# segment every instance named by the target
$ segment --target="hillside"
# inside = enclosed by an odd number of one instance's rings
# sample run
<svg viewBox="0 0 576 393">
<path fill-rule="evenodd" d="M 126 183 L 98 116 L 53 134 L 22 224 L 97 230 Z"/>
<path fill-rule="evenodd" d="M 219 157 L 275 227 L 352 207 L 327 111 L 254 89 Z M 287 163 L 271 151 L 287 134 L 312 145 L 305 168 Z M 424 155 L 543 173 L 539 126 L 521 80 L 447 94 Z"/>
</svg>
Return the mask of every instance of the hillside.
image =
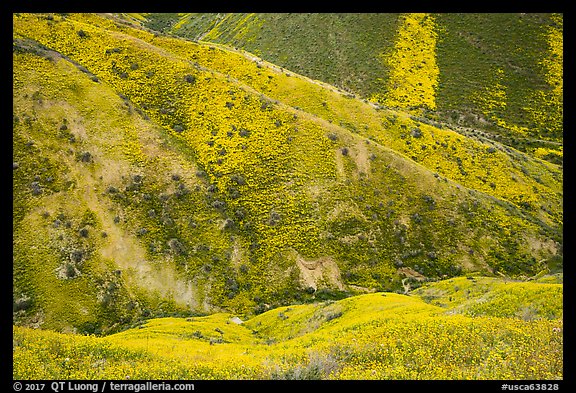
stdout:
<svg viewBox="0 0 576 393">
<path fill-rule="evenodd" d="M 68 332 L 108 334 L 144 318 L 226 312 L 247 316 L 261 313 L 275 307 L 333 299 L 375 291 L 407 292 L 425 282 L 475 272 L 521 278 L 562 270 L 562 167 L 504 145 L 480 132 L 466 137 L 447 125 L 401 109 L 375 105 L 329 85 L 266 62 L 252 54 L 221 45 L 192 42 L 142 29 L 112 15 L 74 14 L 14 14 L 13 66 L 14 70 L 13 142 L 14 324 Z"/>
<path fill-rule="evenodd" d="M 254 53 L 270 62 L 315 79 L 325 81 L 349 92 L 385 105 L 408 109 L 431 118 L 449 123 L 454 130 L 464 134 L 479 130 L 511 147 L 557 163 L 562 161 L 563 103 L 562 63 L 563 47 L 563 14 L 492 13 L 400 14 L 310 13 L 274 14 L 185 14 L 133 14 L 126 18 L 152 29 L 194 40 L 224 44 Z"/>
<path fill-rule="evenodd" d="M 555 380 L 563 378 L 562 351 L 562 301 L 557 292 L 563 285 L 554 283 L 512 282 L 477 276 L 443 281 L 421 288 L 422 292 L 445 288 L 445 294 L 452 296 L 468 291 L 465 296 L 472 300 L 476 295 L 467 289 L 477 279 L 484 287 L 484 296 L 502 300 L 512 308 L 523 310 L 532 305 L 529 297 L 547 298 L 547 305 L 533 314 L 501 315 L 494 309 L 487 309 L 472 316 L 462 315 L 452 306 L 441 307 L 424 303 L 416 294 L 377 293 L 360 295 L 341 300 L 277 308 L 243 321 L 229 313 L 219 313 L 204 317 L 151 319 L 131 329 L 102 338 L 57 333 L 18 327 L 14 331 L 14 379 L 21 379 L 180 379 L 184 380 L 229 379 L 481 379 Z M 509 286 L 523 289 L 514 296 L 502 297 L 502 289 Z"/>
</svg>

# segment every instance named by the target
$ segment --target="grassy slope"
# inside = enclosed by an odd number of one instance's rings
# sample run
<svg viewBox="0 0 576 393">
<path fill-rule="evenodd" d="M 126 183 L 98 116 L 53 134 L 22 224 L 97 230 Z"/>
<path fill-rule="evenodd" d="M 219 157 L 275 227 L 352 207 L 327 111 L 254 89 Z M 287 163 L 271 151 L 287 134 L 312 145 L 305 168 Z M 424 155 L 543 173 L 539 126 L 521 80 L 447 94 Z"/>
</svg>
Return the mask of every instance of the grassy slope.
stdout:
<svg viewBox="0 0 576 393">
<path fill-rule="evenodd" d="M 562 156 L 562 70 L 552 64 L 562 63 L 562 16 L 546 14 L 433 14 L 433 24 L 437 39 L 435 52 L 440 73 L 437 94 L 437 110 L 441 118 L 452 123 L 489 130 L 491 137 L 500 139 L 508 145 L 553 161 Z M 157 20 L 171 21 L 172 28 L 162 29 L 177 35 L 239 47 L 256 54 L 271 62 L 316 79 L 322 80 L 365 97 L 382 97 L 396 82 L 391 80 L 391 65 L 400 54 L 394 50 L 404 16 L 393 14 L 207 14 L 190 15 L 164 14 L 160 17 L 152 16 L 143 24 L 157 29 Z M 287 45 L 277 45 L 278 41 Z"/>
<path fill-rule="evenodd" d="M 388 293 L 365 294 L 341 300 L 277 308 L 252 318 L 239 325 L 232 321 L 232 314 L 221 313 L 203 317 L 154 319 L 126 331 L 103 338 L 67 335 L 16 327 L 14 333 L 14 379 L 61 379 L 225 379 L 535 379 L 562 379 L 562 302 L 557 290 L 557 284 L 514 283 L 482 277 L 474 277 L 480 281 L 484 295 L 510 303 L 510 307 L 521 310 L 531 305 L 531 296 L 546 297 L 549 303 L 537 315 L 517 317 L 500 315 L 497 308 L 486 309 L 472 316 L 456 315 L 454 304 L 441 307 L 427 304 L 417 297 Z M 501 287 L 511 285 L 522 286 L 524 296 L 502 297 Z M 448 288 L 457 283 L 464 286 L 468 279 L 461 278 L 433 283 L 428 288 Z"/>
<path fill-rule="evenodd" d="M 223 73 L 237 79 L 272 98 L 276 99 L 337 124 L 351 131 L 367 137 L 404 154 L 428 167 L 464 185 L 522 205 L 520 195 L 526 199 L 537 184 L 543 182 L 555 192 L 561 191 L 560 173 L 555 167 L 531 160 L 525 156 L 515 154 L 513 150 L 501 146 L 497 144 L 493 147 L 507 153 L 514 160 L 518 159 L 527 163 L 525 167 L 518 167 L 524 176 L 531 176 L 536 183 L 523 180 L 519 190 L 508 185 L 510 179 L 504 178 L 499 179 L 488 171 L 502 165 L 481 154 L 477 163 L 475 153 L 470 161 L 465 156 L 453 157 L 460 147 L 446 146 L 433 134 L 438 131 L 447 143 L 449 138 L 439 130 L 432 129 L 433 143 L 438 146 L 411 146 L 415 139 L 404 141 L 412 127 L 421 125 L 406 120 L 405 116 L 398 117 L 398 113 L 386 111 L 379 113 L 369 105 L 355 100 L 349 100 L 350 96 L 335 93 L 308 83 L 300 78 L 291 78 L 289 73 L 277 72 L 261 67 L 268 64 L 259 61 L 255 64 L 251 64 L 242 57 L 207 47 L 201 47 L 182 41 L 154 37 L 154 43 L 200 65 Z M 474 144 L 470 147 L 466 146 L 466 151 L 481 149 L 485 146 L 457 137 L 459 144 Z M 554 172 L 553 179 L 544 179 L 538 176 L 542 170 Z M 500 182 L 488 182 L 490 177 L 495 177 L 489 180 L 501 180 L 501 188 L 496 189 Z M 153 38 L 149 34 L 140 36 L 150 42 Z M 547 194 L 543 199 L 555 198 L 554 194 Z M 486 138 L 476 135 L 481 142 L 487 142 Z M 496 172 L 506 172 L 511 165 L 504 165 L 508 168 Z M 460 173 L 453 172 L 456 163 Z M 425 151 L 429 147 L 437 151 Z M 540 168 L 532 167 L 536 163 Z M 410 117 L 417 122 L 418 118 Z M 499 161 L 504 157 L 497 157 Z"/>
<path fill-rule="evenodd" d="M 562 283 L 550 282 L 516 282 L 493 278 L 469 276 L 470 277 L 460 277 L 427 285 L 415 290 L 414 294 L 419 296 L 428 303 L 448 309 L 450 314 L 459 313 L 470 316 L 483 315 L 490 315 L 500 317 L 513 317 L 528 320 L 540 318 L 550 319 L 561 318 L 563 314 L 562 303 L 557 300 L 562 298 Z"/>
<path fill-rule="evenodd" d="M 462 270 L 502 271 L 511 274 L 535 274 L 554 258 L 561 238 L 561 171 L 551 165 L 495 144 L 495 152 L 488 153 L 488 146 L 396 111 L 380 110 L 324 86 L 229 51 L 155 35 L 91 15 L 53 16 L 15 15 L 15 160 L 19 166 L 15 171 L 15 308 L 20 322 L 58 329 L 73 328 L 90 332 L 149 315 L 181 310 L 214 311 L 221 308 L 246 312 L 322 296 L 323 292 L 304 291 L 307 287 L 354 291 L 352 285 L 375 289 L 401 289 L 401 280 L 419 273 L 432 277 L 457 274 Z M 78 62 L 82 69 L 26 40 L 19 35 L 30 37 Z M 300 279 L 311 264 L 317 267 L 302 286 Z M 39 195 L 33 195 L 35 181 L 45 190 Z M 69 275 L 68 279 L 58 279 L 60 270 Z M 81 228 L 88 228 L 88 237 L 80 235 Z M 412 136 L 417 126 L 423 136 Z"/>
<path fill-rule="evenodd" d="M 175 14 L 149 15 L 143 25 L 162 31 L 168 31 L 180 36 L 195 39 L 202 37 L 203 40 L 241 48 L 261 56 L 272 63 L 280 65 L 295 72 L 339 86 L 349 91 L 360 92 L 372 92 L 383 87 L 380 82 L 366 78 L 367 74 L 374 73 L 384 77 L 387 71 L 379 59 L 372 55 L 379 50 L 392 44 L 397 16 L 393 14 L 302 14 L 296 13 L 289 16 L 280 14 L 199 14 L 185 17 Z M 313 29 L 301 28 L 305 26 L 323 26 L 322 33 Z M 289 46 L 277 45 L 276 38 Z M 160 20 L 166 21 L 160 24 Z"/>
<path fill-rule="evenodd" d="M 194 51 L 196 47 L 183 41 L 165 40 L 159 38 L 154 42 L 204 66 L 215 69 L 240 80 L 273 98 L 306 111 L 391 148 L 423 164 L 429 169 L 467 186 L 522 205 L 522 200 L 528 197 L 537 185 L 529 181 L 524 184 L 510 186 L 509 180 L 518 181 L 516 174 L 508 178 L 498 178 L 498 173 L 507 172 L 511 169 L 522 177 L 531 176 L 536 184 L 544 179 L 538 177 L 538 172 L 552 170 L 555 176 L 559 175 L 554 166 L 533 160 L 497 143 L 493 146 L 483 133 L 470 134 L 475 140 L 460 138 L 452 132 L 444 133 L 436 121 L 429 124 L 438 126 L 430 129 L 432 138 L 428 139 L 425 132 L 423 139 L 407 138 L 414 127 L 421 126 L 418 120 L 427 120 L 412 116 L 410 121 L 396 112 L 376 109 L 364 102 L 353 100 L 347 94 L 339 94 L 308 83 L 300 78 L 292 78 L 288 72 L 273 72 L 261 67 L 267 64 L 258 60 L 253 66 L 241 58 L 236 58 L 227 52 L 205 50 L 199 53 Z M 527 163 L 518 168 L 517 164 L 502 162 L 504 157 L 498 156 L 494 157 L 482 150 L 491 146 L 509 156 L 512 161 L 520 160 Z M 544 183 L 557 192 L 562 190 L 557 178 L 548 180 Z M 544 199 L 555 198 L 554 205 L 562 202 L 549 192 Z M 447 146 L 454 136 L 460 146 Z M 467 153 L 460 156 L 460 151 Z"/>
<path fill-rule="evenodd" d="M 146 246 L 137 240 L 140 227 L 132 219 L 135 215 L 130 206 L 117 201 L 126 190 L 150 191 L 158 199 L 158 189 L 167 192 L 168 200 L 151 202 L 157 204 L 159 219 L 171 209 L 171 205 L 180 203 L 199 204 L 191 194 L 179 199 L 175 194 L 180 183 L 192 188 L 202 183 L 193 174 L 197 168 L 176 145 L 164 139 L 162 130 L 141 118 L 118 94 L 52 52 L 41 57 L 28 53 L 17 53 L 15 64 L 22 66 L 15 75 L 14 118 L 15 161 L 19 166 L 14 173 L 14 235 L 15 247 L 14 262 L 15 298 L 30 297 L 31 309 L 40 312 L 31 317 L 48 326 L 63 328 L 72 324 L 82 330 L 99 330 L 93 324 L 108 326 L 152 308 L 165 311 L 174 310 L 174 305 L 157 300 L 188 284 L 177 278 L 174 265 L 160 265 L 152 257 L 145 264 Z M 127 290 L 125 286 L 146 286 L 149 290 L 149 300 Z M 213 243 L 218 241 L 218 226 L 206 224 Z M 35 180 L 43 191 L 35 196 L 29 185 Z M 204 210 L 206 221 L 218 219 L 218 214 Z M 174 228 L 165 228 L 164 237 L 173 236 Z M 178 182 L 172 179 L 172 174 L 181 174 Z M 81 159 L 87 152 L 89 160 L 85 162 Z"/>
</svg>

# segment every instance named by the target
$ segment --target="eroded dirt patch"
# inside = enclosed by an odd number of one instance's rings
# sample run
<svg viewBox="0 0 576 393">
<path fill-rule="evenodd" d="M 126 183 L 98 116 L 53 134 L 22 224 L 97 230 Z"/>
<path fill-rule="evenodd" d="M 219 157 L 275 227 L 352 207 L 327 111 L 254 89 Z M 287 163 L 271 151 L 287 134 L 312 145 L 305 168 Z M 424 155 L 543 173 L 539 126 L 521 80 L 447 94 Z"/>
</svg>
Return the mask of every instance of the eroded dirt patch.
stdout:
<svg viewBox="0 0 576 393">
<path fill-rule="evenodd" d="M 323 257 L 313 260 L 306 260 L 298 254 L 296 262 L 301 274 L 301 279 L 306 286 L 316 289 L 320 287 L 335 287 L 341 290 L 344 290 L 344 286 L 340 275 L 340 271 L 335 261 L 329 257 Z"/>
</svg>

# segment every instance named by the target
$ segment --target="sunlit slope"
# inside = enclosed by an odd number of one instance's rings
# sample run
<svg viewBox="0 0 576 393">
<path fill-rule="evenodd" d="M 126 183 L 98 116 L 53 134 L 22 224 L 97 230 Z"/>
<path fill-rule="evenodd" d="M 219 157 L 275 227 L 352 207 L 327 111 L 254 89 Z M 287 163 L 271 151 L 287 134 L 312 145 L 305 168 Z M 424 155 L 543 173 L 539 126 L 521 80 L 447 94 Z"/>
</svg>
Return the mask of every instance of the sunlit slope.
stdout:
<svg viewBox="0 0 576 393">
<path fill-rule="evenodd" d="M 126 331 L 104 338 L 65 335 L 16 327 L 14 333 L 14 378 L 105 379 L 261 379 L 562 379 L 562 319 L 543 317 L 536 319 L 450 315 L 442 308 L 424 303 L 418 297 L 387 293 L 375 293 L 352 297 L 334 302 L 289 306 L 272 310 L 242 322 L 231 314 L 220 313 L 205 317 L 153 319 Z M 553 292 L 542 291 L 561 305 L 561 299 Z"/>
<path fill-rule="evenodd" d="M 563 318 L 563 289 L 561 283 L 547 282 L 518 282 L 486 277 L 472 277 L 460 277 L 428 284 L 416 289 L 413 293 L 428 303 L 445 308 L 449 314 L 457 313 L 472 316 L 491 316 L 520 318 L 526 320 L 530 320 L 542 318 L 551 319 Z"/>
<path fill-rule="evenodd" d="M 549 224 L 562 222 L 562 172 L 558 166 L 527 156 L 515 150 L 487 138 L 488 134 L 479 131 L 469 132 L 469 138 L 464 137 L 437 122 L 400 112 L 391 111 L 376 107 L 360 100 L 353 100 L 351 95 L 341 92 L 319 82 L 313 83 L 244 53 L 244 56 L 214 47 L 163 37 L 135 30 L 129 30 L 141 38 L 196 64 L 224 73 L 265 94 L 286 104 L 313 114 L 393 149 L 422 164 L 432 171 L 466 186 L 511 202 Z M 112 22 L 94 17 L 89 21 L 114 30 L 120 29 Z"/>
<path fill-rule="evenodd" d="M 129 323 L 143 316 L 182 311 L 212 312 L 224 309 L 244 313 L 264 311 L 270 307 L 353 292 L 385 289 L 403 291 L 427 277 L 453 276 L 469 269 L 515 275 L 533 275 L 561 262 L 561 171 L 549 164 L 497 146 L 491 151 L 488 146 L 397 112 L 381 110 L 297 76 L 255 63 L 243 55 L 132 29 L 108 19 L 90 15 L 21 15 L 14 16 L 14 309 L 19 323 L 80 332 L 96 332 Z M 481 180 L 491 168 L 495 176 Z M 480 186 L 490 179 L 495 186 Z"/>
<path fill-rule="evenodd" d="M 563 18 L 561 14 L 510 13 L 460 14 L 354 14 L 301 13 L 285 14 L 210 14 L 147 14 L 142 24 L 151 28 L 192 39 L 224 44 L 244 49 L 274 63 L 315 79 L 319 79 L 364 97 L 414 110 L 422 110 L 451 123 L 489 130 L 490 137 L 502 140 L 508 145 L 555 162 L 562 161 L 563 104 L 562 87 Z"/>
<path fill-rule="evenodd" d="M 206 296 L 188 279 L 183 279 L 173 259 L 179 252 L 177 239 L 182 228 L 187 228 L 186 234 L 201 243 L 208 236 L 216 256 L 230 242 L 219 229 L 220 214 L 209 207 L 202 194 L 190 192 L 197 187 L 207 187 L 207 182 L 195 176 L 197 168 L 187 149 L 168 139 L 162 129 L 143 119 L 130 104 L 107 86 L 56 54 L 23 41 L 15 41 L 14 110 L 13 138 L 14 142 L 14 309 L 17 320 L 25 323 L 61 329 L 76 328 L 80 331 L 94 332 L 144 315 L 200 307 Z M 131 194 L 137 194 L 150 203 L 137 210 L 124 202 Z M 160 224 L 155 227 L 143 227 L 139 221 L 139 214 L 152 217 Z M 140 238 L 150 230 L 157 242 L 144 243 Z M 226 273 L 217 264 L 212 273 L 213 278 Z M 192 214 L 200 222 L 196 229 L 188 225 Z M 184 210 L 189 214 L 175 216 L 174 211 Z M 151 254 L 150 250 L 157 243 L 158 254 Z M 208 262 L 211 257 L 207 255 L 202 258 Z"/>
<path fill-rule="evenodd" d="M 152 34 L 116 25 L 110 21 L 95 17 L 82 16 L 82 18 L 114 30 L 128 31 L 140 37 L 193 62 L 236 78 L 270 97 L 278 99 L 294 107 L 300 108 L 390 147 L 425 165 L 431 170 L 467 186 L 512 202 L 534 212 L 528 212 L 542 218 L 552 215 L 552 222 L 561 223 L 562 197 L 561 169 L 538 160 L 534 160 L 500 144 L 491 143 L 479 133 L 475 137 L 485 143 L 480 143 L 474 139 L 464 138 L 453 132 L 422 124 L 414 117 L 408 119 L 400 113 L 389 113 L 378 111 L 367 104 L 350 98 L 285 74 L 273 71 L 258 62 L 253 63 L 242 57 L 228 52 L 179 40 L 157 37 Z M 425 130 L 412 131 L 422 126 Z"/>
</svg>

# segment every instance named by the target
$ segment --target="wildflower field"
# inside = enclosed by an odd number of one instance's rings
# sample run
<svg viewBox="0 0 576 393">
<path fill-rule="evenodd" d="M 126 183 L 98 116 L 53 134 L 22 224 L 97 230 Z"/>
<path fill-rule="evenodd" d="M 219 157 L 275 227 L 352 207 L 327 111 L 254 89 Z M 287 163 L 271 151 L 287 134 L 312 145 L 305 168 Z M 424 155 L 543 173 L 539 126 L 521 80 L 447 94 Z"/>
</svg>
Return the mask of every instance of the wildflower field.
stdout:
<svg viewBox="0 0 576 393">
<path fill-rule="evenodd" d="M 209 43 L 217 43 L 246 50 L 273 63 L 304 75 L 330 83 L 358 96 L 369 97 L 388 105 L 420 111 L 426 107 L 428 113 L 453 125 L 482 129 L 520 151 L 531 152 L 539 148 L 553 150 L 546 160 L 556 162 L 562 158 L 561 140 L 563 127 L 562 78 L 563 14 L 522 13 L 310 13 L 276 14 L 272 13 L 192 14 L 126 14 L 127 19 L 163 32 Z"/>
<path fill-rule="evenodd" d="M 379 87 L 368 99 L 299 74 L 225 42 L 259 42 L 257 28 L 267 29 L 270 16 L 225 14 L 218 20 L 183 13 L 173 29 L 192 32 L 211 27 L 199 42 L 162 33 L 170 18 L 145 14 L 14 13 L 13 18 L 13 375 L 14 379 L 559 379 L 563 378 L 562 347 L 563 179 L 562 146 L 543 143 L 533 150 L 519 150 L 486 130 L 456 126 L 434 112 L 447 106 L 446 65 L 438 54 L 449 47 L 446 15 L 415 14 L 385 17 L 388 33 L 378 41 Z M 561 104 L 562 17 L 555 15 L 538 36 L 543 49 L 537 55 L 551 89 L 532 90 L 534 101 L 545 100 L 554 109 L 529 112 L 533 123 L 547 122 Z M 535 137 L 508 117 L 517 97 L 508 79 L 509 67 L 490 68 L 484 83 L 465 97 L 512 134 Z M 361 19 L 370 26 L 376 19 L 367 15 Z M 414 43 L 423 48 L 417 54 L 409 51 Z"/>
<path fill-rule="evenodd" d="M 430 284 L 409 295 L 390 293 L 372 293 L 339 300 L 288 306 L 271 310 L 242 322 L 229 313 L 218 313 L 201 317 L 177 318 L 171 317 L 147 320 L 132 328 L 106 337 L 84 336 L 14 327 L 14 379 L 359 379 L 520 379 L 553 380 L 563 378 L 563 333 L 561 291 L 562 283 L 509 282 L 481 277 L 462 277 Z M 480 296 L 505 303 L 516 312 L 502 313 L 497 307 L 468 309 L 458 307 L 466 300 L 477 304 Z M 452 304 L 439 306 L 424 302 L 419 294 L 442 290 L 444 302 L 453 297 Z M 530 307 L 533 295 L 548 299 L 528 318 L 522 314 L 523 307 Z"/>
</svg>

